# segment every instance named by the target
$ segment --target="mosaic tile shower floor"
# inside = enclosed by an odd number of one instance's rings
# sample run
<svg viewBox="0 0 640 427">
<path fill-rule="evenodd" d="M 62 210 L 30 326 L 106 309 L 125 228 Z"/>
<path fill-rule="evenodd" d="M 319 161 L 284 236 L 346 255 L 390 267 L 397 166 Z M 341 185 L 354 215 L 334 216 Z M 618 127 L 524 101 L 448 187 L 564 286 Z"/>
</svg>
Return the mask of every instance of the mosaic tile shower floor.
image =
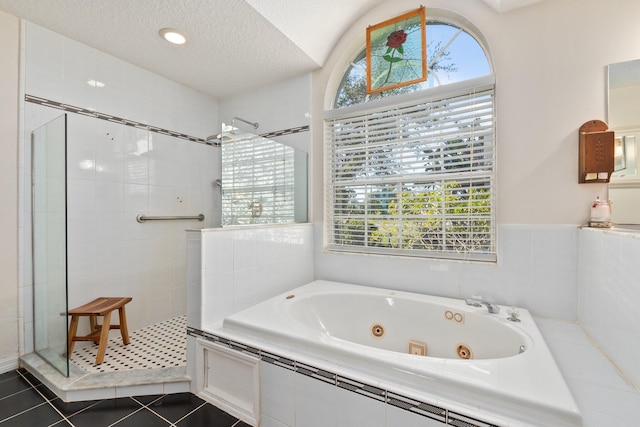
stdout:
<svg viewBox="0 0 640 427">
<path fill-rule="evenodd" d="M 130 331 L 130 344 L 124 346 L 119 331 L 113 330 L 111 334 L 103 363 L 99 365 L 95 365 L 98 346 L 92 343 L 77 343 L 72 355 L 71 361 L 81 369 L 89 373 L 117 372 L 136 369 L 153 369 L 186 366 L 186 316 L 180 316 L 169 320 L 134 331 Z"/>
</svg>

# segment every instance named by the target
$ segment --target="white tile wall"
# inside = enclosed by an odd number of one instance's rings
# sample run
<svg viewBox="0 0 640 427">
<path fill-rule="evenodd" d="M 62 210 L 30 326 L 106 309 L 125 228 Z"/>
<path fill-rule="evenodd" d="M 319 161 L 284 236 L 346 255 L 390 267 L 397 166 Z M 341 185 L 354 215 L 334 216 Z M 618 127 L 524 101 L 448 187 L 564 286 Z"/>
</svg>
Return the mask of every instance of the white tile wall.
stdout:
<svg viewBox="0 0 640 427">
<path fill-rule="evenodd" d="M 390 405 L 386 405 L 386 426 L 419 427 L 441 427 L 442 425 L 441 421 L 432 420 L 420 415 L 414 414 L 402 409 Z"/>
<path fill-rule="evenodd" d="M 70 153 L 81 153 L 75 163 L 70 162 L 70 170 L 78 171 L 68 180 L 69 196 L 68 216 L 76 221 L 69 222 L 69 275 L 75 279 L 90 275 L 97 284 L 97 276 L 116 272 L 125 286 L 94 287 L 94 292 L 77 292 L 76 281 L 71 281 L 69 288 L 69 305 L 74 306 L 96 297 L 123 291 L 135 297 L 130 312 L 134 328 L 185 313 L 184 304 L 175 304 L 181 299 L 175 299 L 179 289 L 185 290 L 186 258 L 185 252 L 176 250 L 184 240 L 182 228 L 202 226 L 195 221 L 138 224 L 134 218 L 141 213 L 161 215 L 192 215 L 203 213 L 210 218 L 214 214 L 212 204 L 200 199 L 213 200 L 213 188 L 208 184 L 215 179 L 217 149 L 171 137 L 156 138 L 154 134 L 137 129 L 119 129 L 111 126 L 105 135 L 97 134 L 96 126 L 88 125 L 99 120 L 71 114 L 68 118 L 68 144 Z M 198 160 L 191 165 L 186 161 L 181 161 L 178 152 L 193 153 L 193 158 L 208 160 Z M 129 153 L 125 171 L 123 147 L 141 150 L 136 154 Z M 148 141 L 161 140 L 146 152 Z M 176 158 L 175 164 L 161 158 Z M 85 144 L 86 141 L 97 141 L 103 144 Z M 191 212 L 191 206 L 204 209 Z M 199 200 L 191 200 L 190 195 L 195 195 Z M 209 191 L 203 198 L 205 185 Z M 163 185 L 150 185 L 152 181 Z M 169 283 L 174 271 L 174 281 Z M 92 175 L 86 169 L 95 170 Z"/>
<path fill-rule="evenodd" d="M 190 385 L 190 391 L 193 393 L 197 393 L 197 378 L 200 376 L 204 377 L 203 366 L 198 366 L 197 359 L 197 353 L 198 349 L 195 337 L 187 335 L 187 375 L 191 378 Z M 189 315 L 188 313 L 187 320 L 189 320 Z M 187 321 L 187 325 L 190 326 L 189 324 Z"/>
<path fill-rule="evenodd" d="M 45 98 L 55 100 L 62 100 L 64 91 L 64 50 L 65 38 L 53 32 L 29 23 L 26 33 L 25 50 L 25 78 L 28 83 L 28 93 Z"/>
<path fill-rule="evenodd" d="M 185 228 L 211 227 L 219 224 L 217 193 L 212 184 L 219 176 L 219 149 L 213 147 L 81 115 L 70 113 L 68 119 L 68 196 L 69 306 L 73 307 L 98 296 L 127 295 L 134 298 L 128 311 L 129 327 L 134 329 L 187 312 L 186 249 Z M 25 94 L 41 97 L 202 138 L 218 132 L 218 102 L 214 99 L 156 75 L 34 24 L 27 22 L 24 28 L 23 90 Z M 22 106 L 23 117 L 19 164 L 21 176 L 20 196 L 21 208 L 20 264 L 21 286 L 31 289 L 31 250 L 30 221 L 31 204 L 29 195 L 24 193 L 30 188 L 30 132 L 63 112 L 59 110 L 25 102 Z M 136 223 L 135 216 L 142 213 L 160 215 L 194 215 L 204 212 L 207 222 L 176 221 Z M 24 317 L 21 334 L 24 352 L 30 352 L 27 334 L 33 319 Z M 21 306 L 30 308 L 29 291 L 22 293 Z M 91 79 L 104 83 L 104 88 L 87 84 Z"/>
<path fill-rule="evenodd" d="M 337 387 L 333 385 L 302 375 L 295 375 L 295 382 L 296 389 L 295 410 L 295 426 L 316 427 L 333 427 L 337 426 L 337 419 L 336 415 L 337 405 Z"/>
<path fill-rule="evenodd" d="M 260 396 L 261 400 L 260 405 L 261 414 L 284 425 L 289 426 L 295 425 L 296 372 L 278 367 L 272 364 L 260 361 Z"/>
<path fill-rule="evenodd" d="M 203 316 L 202 323 L 206 325 L 222 319 L 234 313 L 234 292 L 235 288 L 234 283 L 234 273 L 231 272 L 212 276 L 206 276 L 204 280 L 204 285 L 202 291 L 202 312 Z"/>
<path fill-rule="evenodd" d="M 189 233 L 188 242 L 188 291 L 187 298 L 188 316 L 187 325 L 197 328 L 203 328 L 216 322 L 233 313 L 313 280 L 313 234 L 311 224 L 293 224 L 287 225 L 209 229 Z M 201 246 L 201 253 L 197 254 L 198 242 Z"/>
<path fill-rule="evenodd" d="M 441 422 L 396 407 L 383 400 L 366 396 L 340 387 L 330 382 L 323 381 L 262 361 L 260 366 L 261 372 L 261 418 L 267 421 L 267 425 L 292 427 L 325 426 L 349 427 L 354 426 L 389 427 L 403 426 L 428 427 L 442 426 Z M 471 408 L 456 407 L 450 401 L 447 405 L 450 409 L 459 411 L 499 425 L 506 425 L 504 420 L 485 413 L 476 412 Z M 370 378 L 370 383 L 380 385 L 374 378 Z M 404 395 L 404 399 L 412 399 Z"/>
<path fill-rule="evenodd" d="M 380 402 L 370 398 L 340 388 L 336 388 L 336 410 L 337 420 L 336 425 L 339 427 L 362 426 L 375 427 L 384 427 L 388 425 L 386 422 L 386 415 L 387 405 L 380 404 Z"/>
<path fill-rule="evenodd" d="M 471 263 L 413 258 L 342 254 L 324 252 L 322 245 L 322 223 L 315 223 L 315 278 L 436 295 L 458 298 L 466 298 L 477 293 L 485 299 L 499 304 L 520 306 L 528 309 L 535 315 L 570 320 L 576 320 L 577 268 L 577 239 L 578 227 L 574 225 L 513 225 L 503 224 L 499 226 L 498 263 Z"/>
<path fill-rule="evenodd" d="M 580 286 L 579 309 L 579 321 L 587 332 L 615 362 L 620 369 L 634 385 L 640 386 L 640 371 L 637 367 L 637 362 L 640 357 L 640 342 L 634 338 L 640 336 L 640 328 L 637 319 L 640 314 L 640 268 L 637 262 L 640 256 L 640 234 L 636 233 L 631 234 L 585 228 L 580 231 L 579 274 Z"/>
<path fill-rule="evenodd" d="M 234 116 L 238 116 L 253 122 L 259 122 L 259 127 L 256 132 L 261 134 L 310 124 L 311 94 L 311 73 L 300 76 L 270 85 L 249 93 L 222 100 L 220 104 L 220 118 L 223 123 L 230 124 Z M 310 152 L 311 143 L 310 138 L 310 132 L 302 133 L 275 138 L 279 141 L 306 152 Z M 241 127 L 246 126 L 240 122 L 235 122 Z"/>
<path fill-rule="evenodd" d="M 288 427 L 288 426 L 277 421 L 267 416 L 263 415 L 261 418 L 261 424 L 260 422 L 261 427 Z"/>
</svg>

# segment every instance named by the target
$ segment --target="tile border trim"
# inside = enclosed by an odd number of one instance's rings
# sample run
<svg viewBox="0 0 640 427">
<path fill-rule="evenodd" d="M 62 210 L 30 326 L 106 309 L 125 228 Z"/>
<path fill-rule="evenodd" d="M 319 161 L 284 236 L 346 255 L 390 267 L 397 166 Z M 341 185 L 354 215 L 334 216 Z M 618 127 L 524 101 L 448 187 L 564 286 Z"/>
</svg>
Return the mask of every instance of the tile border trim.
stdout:
<svg viewBox="0 0 640 427">
<path fill-rule="evenodd" d="M 174 131 L 169 130 L 127 119 L 104 113 L 98 112 L 93 110 L 59 102 L 31 95 L 25 94 L 25 101 L 48 107 L 59 109 L 64 111 L 83 115 L 119 124 L 137 128 L 198 143 L 206 145 L 219 146 L 220 142 L 209 142 L 204 139 Z"/>
<path fill-rule="evenodd" d="M 450 425 L 464 427 L 501 427 L 445 408 L 422 402 L 388 390 L 363 383 L 358 380 L 335 373 L 257 348 L 253 347 L 198 329 L 188 326 L 186 335 L 205 340 L 257 358 L 265 362 L 326 383 L 357 394 L 433 420 L 438 421 L 444 425 Z"/>
<path fill-rule="evenodd" d="M 310 127 L 309 125 L 302 126 L 286 129 L 269 132 L 270 133 L 259 134 L 259 136 L 267 139 L 271 139 L 276 137 L 304 132 L 309 131 Z"/>
<path fill-rule="evenodd" d="M 36 96 L 25 94 L 24 101 L 44 106 L 59 109 L 64 111 L 91 117 L 141 129 L 206 145 L 217 147 L 221 146 L 220 141 L 211 141 L 182 133 L 165 129 L 150 125 L 85 108 L 59 102 Z M 276 137 L 310 131 L 310 125 L 301 126 L 262 134 L 258 136 L 268 139 Z"/>
</svg>

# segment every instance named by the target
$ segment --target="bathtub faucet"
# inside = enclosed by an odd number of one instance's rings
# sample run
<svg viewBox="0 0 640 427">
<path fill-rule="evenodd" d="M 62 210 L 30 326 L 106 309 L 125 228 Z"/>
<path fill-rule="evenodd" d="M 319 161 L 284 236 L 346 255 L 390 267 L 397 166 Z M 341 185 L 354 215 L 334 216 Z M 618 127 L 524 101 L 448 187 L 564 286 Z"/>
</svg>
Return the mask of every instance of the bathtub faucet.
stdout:
<svg viewBox="0 0 640 427">
<path fill-rule="evenodd" d="M 498 305 L 485 301 L 478 295 L 475 295 L 470 298 L 465 300 L 467 305 L 478 307 L 482 307 L 483 305 L 487 307 L 489 313 L 496 314 L 500 312 L 500 308 Z"/>
</svg>

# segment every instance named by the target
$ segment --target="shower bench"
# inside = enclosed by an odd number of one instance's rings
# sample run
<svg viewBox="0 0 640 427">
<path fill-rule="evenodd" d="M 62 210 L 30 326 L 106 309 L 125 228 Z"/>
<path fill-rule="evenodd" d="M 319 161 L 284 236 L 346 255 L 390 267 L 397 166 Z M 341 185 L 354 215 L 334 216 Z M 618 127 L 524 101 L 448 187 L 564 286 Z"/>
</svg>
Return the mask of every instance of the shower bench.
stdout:
<svg viewBox="0 0 640 427">
<path fill-rule="evenodd" d="M 111 329 L 119 329 L 122 337 L 123 343 L 126 345 L 130 343 L 126 319 L 125 305 L 133 300 L 131 297 L 101 297 L 79 307 L 69 310 L 68 315 L 72 316 L 69 328 L 68 343 L 68 358 L 71 359 L 75 341 L 92 341 L 99 345 L 96 360 L 96 366 L 103 362 Z M 85 336 L 76 336 L 79 318 L 83 316 L 88 316 L 90 321 L 90 333 Z M 111 314 L 116 308 L 119 312 L 119 325 L 111 325 Z M 102 325 L 98 325 L 97 316 L 103 316 Z"/>
</svg>

